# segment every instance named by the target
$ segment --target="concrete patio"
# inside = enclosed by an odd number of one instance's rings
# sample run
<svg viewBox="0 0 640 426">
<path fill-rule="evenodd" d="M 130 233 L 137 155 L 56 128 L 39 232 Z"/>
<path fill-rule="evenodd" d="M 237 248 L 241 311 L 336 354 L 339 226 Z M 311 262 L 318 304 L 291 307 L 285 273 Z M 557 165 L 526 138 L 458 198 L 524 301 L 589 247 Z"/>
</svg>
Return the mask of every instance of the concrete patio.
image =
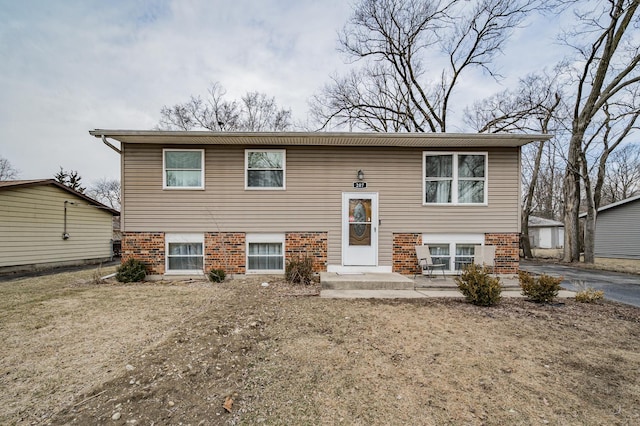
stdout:
<svg viewBox="0 0 640 426">
<path fill-rule="evenodd" d="M 425 276 L 409 277 L 394 273 L 336 273 L 322 272 L 320 277 L 321 287 L 320 297 L 327 298 L 414 298 L 437 297 L 464 297 L 458 289 L 453 276 L 434 275 L 433 279 Z M 513 275 L 501 275 L 500 278 L 503 288 L 502 297 L 522 297 L 517 276 Z M 558 294 L 558 298 L 569 298 L 575 296 L 575 292 L 562 290 Z"/>
</svg>

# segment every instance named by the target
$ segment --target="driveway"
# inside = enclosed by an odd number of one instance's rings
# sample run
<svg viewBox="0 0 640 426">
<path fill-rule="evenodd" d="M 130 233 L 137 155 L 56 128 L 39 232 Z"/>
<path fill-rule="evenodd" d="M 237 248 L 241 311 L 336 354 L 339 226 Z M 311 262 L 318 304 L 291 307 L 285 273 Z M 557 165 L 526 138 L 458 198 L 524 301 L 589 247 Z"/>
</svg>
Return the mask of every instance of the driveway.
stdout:
<svg viewBox="0 0 640 426">
<path fill-rule="evenodd" d="M 553 276 L 563 276 L 562 287 L 568 290 L 576 291 L 580 291 L 582 286 L 604 291 L 605 298 L 611 300 L 635 306 L 640 307 L 640 275 L 585 269 L 569 266 L 525 260 L 521 260 L 520 264 L 520 268 L 527 271 L 538 274 L 545 274 Z"/>
</svg>

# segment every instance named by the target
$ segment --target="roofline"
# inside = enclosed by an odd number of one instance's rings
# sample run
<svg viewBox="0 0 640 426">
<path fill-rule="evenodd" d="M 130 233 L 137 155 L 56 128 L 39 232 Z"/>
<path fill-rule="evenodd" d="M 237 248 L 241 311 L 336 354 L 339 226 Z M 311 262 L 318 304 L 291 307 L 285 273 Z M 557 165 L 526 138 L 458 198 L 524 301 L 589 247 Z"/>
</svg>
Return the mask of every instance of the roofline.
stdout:
<svg viewBox="0 0 640 426">
<path fill-rule="evenodd" d="M 497 134 L 479 133 L 393 133 L 371 132 L 224 132 L 202 131 L 132 130 L 118 130 L 96 129 L 88 132 L 93 136 L 101 139 L 110 138 L 123 143 L 147 143 L 151 144 L 164 143 L 187 144 L 191 143 L 214 144 L 302 145 L 363 146 L 424 146 L 426 142 L 448 143 L 453 146 L 460 141 L 474 142 L 478 145 L 485 141 L 497 146 L 521 146 L 536 141 L 545 141 L 551 139 L 554 135 L 546 134 L 521 134 L 501 133 Z"/>
<path fill-rule="evenodd" d="M 29 180 L 7 181 L 4 182 L 15 182 L 14 184 L 6 185 L 0 185 L 0 191 L 12 188 L 17 188 L 47 185 L 53 185 L 63 190 L 81 198 L 100 209 L 105 210 L 111 213 L 115 216 L 120 216 L 120 212 L 97 201 L 92 198 L 69 187 L 53 179 L 40 179 L 38 180 Z"/>
<path fill-rule="evenodd" d="M 612 203 L 598 209 L 598 213 L 613 208 L 632 202 L 637 200 L 640 199 L 640 195 L 638 195 L 629 198 Z M 587 213 L 586 212 L 579 215 L 580 218 L 586 217 Z"/>
</svg>

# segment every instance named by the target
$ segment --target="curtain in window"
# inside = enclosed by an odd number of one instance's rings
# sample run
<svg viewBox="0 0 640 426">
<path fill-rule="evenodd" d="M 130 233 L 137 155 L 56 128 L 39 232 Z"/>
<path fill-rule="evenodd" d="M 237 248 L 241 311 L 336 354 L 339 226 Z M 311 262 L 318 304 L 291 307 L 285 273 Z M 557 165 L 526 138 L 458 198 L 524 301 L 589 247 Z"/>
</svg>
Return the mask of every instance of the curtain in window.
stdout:
<svg viewBox="0 0 640 426">
<path fill-rule="evenodd" d="M 473 263 L 473 261 L 475 250 L 475 246 L 471 244 L 456 244 L 456 248 L 455 267 L 456 270 L 461 270 L 467 265 Z"/>
<path fill-rule="evenodd" d="M 284 269 L 283 265 L 284 261 L 281 243 L 249 243 L 248 268 L 250 270 L 280 270 Z"/>
<path fill-rule="evenodd" d="M 203 270 L 203 247 L 202 243 L 169 243 L 168 261 L 170 270 Z"/>
<path fill-rule="evenodd" d="M 198 187 L 202 186 L 201 173 L 202 160 L 200 151 L 165 151 L 166 185 L 170 187 Z"/>
<path fill-rule="evenodd" d="M 468 155 L 460 154 L 458 157 L 458 203 L 484 203 L 485 155 Z"/>
<path fill-rule="evenodd" d="M 453 178 L 453 155 L 429 155 L 425 157 L 425 202 L 430 203 L 451 203 L 451 189 Z"/>
</svg>

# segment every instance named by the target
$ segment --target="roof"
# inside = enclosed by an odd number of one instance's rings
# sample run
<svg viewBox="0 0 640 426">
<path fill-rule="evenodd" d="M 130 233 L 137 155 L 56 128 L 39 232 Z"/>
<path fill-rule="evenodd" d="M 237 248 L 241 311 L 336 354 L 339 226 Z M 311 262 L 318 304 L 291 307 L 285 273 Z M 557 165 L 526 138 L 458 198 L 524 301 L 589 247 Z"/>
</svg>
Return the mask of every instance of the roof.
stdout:
<svg viewBox="0 0 640 426">
<path fill-rule="evenodd" d="M 108 212 L 112 213 L 112 215 L 119 216 L 120 212 L 97 201 L 86 195 L 72 189 L 63 184 L 60 183 L 54 179 L 38 179 L 34 180 L 22 180 L 0 181 L 0 191 L 17 188 L 36 186 L 53 185 L 73 195 L 83 199 L 88 202 L 88 203 Z"/>
<path fill-rule="evenodd" d="M 609 204 L 598 209 L 598 213 L 607 210 L 621 206 L 635 201 L 640 200 L 640 195 L 639 195 L 632 197 L 616 202 Z M 587 212 L 580 214 L 579 217 L 582 218 L 587 216 Z"/>
<path fill-rule="evenodd" d="M 529 216 L 528 225 L 530 227 L 562 227 L 565 225 L 561 222 L 557 221 L 543 218 L 535 216 Z"/>
<path fill-rule="evenodd" d="M 487 134 L 471 133 L 467 134 L 455 133 L 403 133 L 351 132 L 218 132 L 206 131 L 114 130 L 96 129 L 88 132 L 108 144 L 106 140 L 108 138 L 124 143 L 137 144 L 148 144 L 231 145 L 252 145 L 361 146 L 416 147 L 445 147 L 468 148 L 505 147 L 518 147 L 534 141 L 545 141 L 551 139 L 553 135 L 545 134 Z"/>
</svg>

